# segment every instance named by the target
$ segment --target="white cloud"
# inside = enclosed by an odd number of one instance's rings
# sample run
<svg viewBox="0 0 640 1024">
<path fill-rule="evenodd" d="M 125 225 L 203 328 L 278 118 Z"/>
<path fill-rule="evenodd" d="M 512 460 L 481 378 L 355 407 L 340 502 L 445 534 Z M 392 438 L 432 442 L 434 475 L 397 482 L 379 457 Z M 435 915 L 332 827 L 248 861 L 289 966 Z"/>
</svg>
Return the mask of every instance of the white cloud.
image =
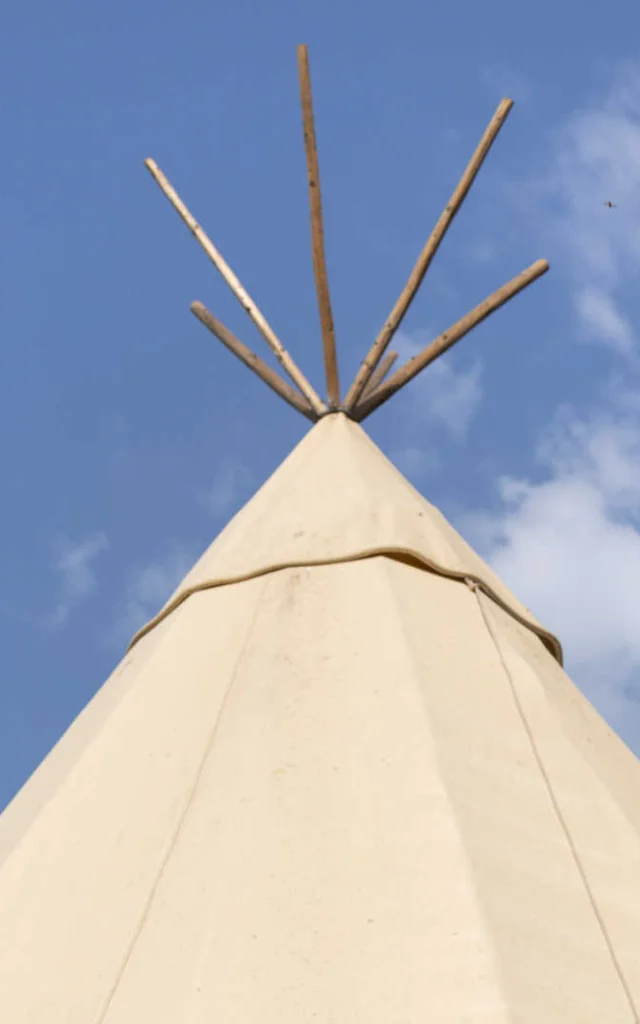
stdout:
<svg viewBox="0 0 640 1024">
<path fill-rule="evenodd" d="M 570 673 L 607 718 L 632 741 L 640 742 L 640 707 L 628 699 L 640 699 L 640 417 L 628 412 L 601 414 L 585 421 L 564 409 L 538 450 L 537 455 L 545 473 L 540 482 L 508 478 L 499 481 L 500 509 L 494 516 L 475 517 L 471 527 L 476 543 L 504 581 L 547 627 L 559 635 L 564 647 Z"/>
<path fill-rule="evenodd" d="M 576 292 L 574 300 L 577 313 L 584 326 L 587 336 L 594 340 L 610 344 L 621 353 L 629 353 L 633 346 L 633 332 L 629 323 L 616 307 L 612 296 L 597 287 L 590 285 Z"/>
<path fill-rule="evenodd" d="M 437 472 L 440 464 L 437 455 L 431 450 L 426 450 L 412 445 L 408 445 L 391 453 L 391 459 L 401 472 L 411 480 L 418 480 L 426 475 Z"/>
<path fill-rule="evenodd" d="M 635 67 L 625 67 L 604 99 L 598 104 L 575 114 L 555 135 L 554 152 L 547 172 L 534 191 L 537 204 L 545 195 L 550 202 L 551 230 L 566 260 L 566 264 L 574 283 L 574 307 L 586 338 L 599 340 L 629 354 L 632 350 L 632 332 L 620 309 L 624 302 L 625 289 L 633 288 L 640 268 L 640 74 Z M 616 204 L 614 209 L 607 207 L 608 201 Z"/>
<path fill-rule="evenodd" d="M 170 546 L 154 560 L 133 569 L 125 583 L 123 594 L 111 634 L 114 641 L 119 644 L 129 639 L 147 622 L 157 614 L 196 561 L 197 553 L 187 545 L 177 543 Z M 251 479 L 250 471 L 241 462 L 228 459 L 219 465 L 210 488 L 201 492 L 197 497 L 202 505 L 217 517 L 227 517 L 243 499 Z"/>
<path fill-rule="evenodd" d="M 207 508 L 217 516 L 221 516 L 233 509 L 245 495 L 251 480 L 251 474 L 245 465 L 236 460 L 228 460 L 221 463 L 216 472 L 210 488 L 201 498 Z"/>
<path fill-rule="evenodd" d="M 470 420 L 476 411 L 482 397 L 482 391 L 480 381 L 482 371 L 479 362 L 475 362 L 466 372 L 455 372 L 449 363 L 441 359 L 430 368 L 431 372 L 424 384 L 424 393 L 429 405 L 429 412 L 434 418 L 438 419 L 454 434 L 460 436 L 466 433 Z"/>
<path fill-rule="evenodd" d="M 481 377 L 482 369 L 478 360 L 466 371 L 456 371 L 451 364 L 451 354 L 446 354 L 423 370 L 407 389 L 409 400 L 405 405 L 412 419 L 421 422 L 431 419 L 438 422 L 457 438 L 463 436 L 482 399 Z M 408 335 L 399 331 L 393 347 L 398 351 L 401 364 L 420 352 L 432 339 L 425 331 Z"/>
<path fill-rule="evenodd" d="M 121 609 L 116 618 L 114 636 L 119 643 L 123 637 L 130 639 L 142 626 L 159 612 L 195 561 L 195 555 L 181 546 L 175 545 L 154 561 L 136 568 L 132 571 L 126 584 Z"/>
<path fill-rule="evenodd" d="M 470 259 L 479 264 L 486 264 L 492 262 L 496 259 L 497 253 L 496 246 L 491 242 L 487 240 L 479 240 L 468 246 L 467 253 Z"/>
<path fill-rule="evenodd" d="M 54 568 L 60 579 L 60 592 L 58 601 L 48 623 L 55 628 L 60 628 L 66 625 L 72 611 L 82 600 L 90 595 L 97 588 L 97 578 L 92 564 L 97 556 L 109 546 L 106 536 L 102 533 L 98 533 L 80 542 L 75 543 L 60 541 L 57 545 L 58 551 L 54 564 Z"/>
</svg>

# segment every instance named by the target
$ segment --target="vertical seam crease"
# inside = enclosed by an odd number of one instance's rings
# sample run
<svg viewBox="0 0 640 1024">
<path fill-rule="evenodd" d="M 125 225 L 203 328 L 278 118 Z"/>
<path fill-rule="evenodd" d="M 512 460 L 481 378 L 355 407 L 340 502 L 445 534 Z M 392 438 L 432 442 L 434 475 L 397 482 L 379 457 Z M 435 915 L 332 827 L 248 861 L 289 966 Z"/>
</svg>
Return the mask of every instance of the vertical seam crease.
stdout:
<svg viewBox="0 0 640 1024">
<path fill-rule="evenodd" d="M 146 899 L 136 928 L 130 940 L 121 964 L 116 974 L 103 1006 L 95 1020 L 95 1024 L 103 1024 L 111 1006 L 117 990 L 123 978 L 136 945 L 147 921 L 154 899 L 180 835 L 189 811 L 192 805 L 215 741 L 224 712 L 226 708 L 248 645 L 253 635 L 261 606 L 261 597 L 269 577 L 265 577 L 265 583 L 256 599 L 256 607 L 218 711 L 215 721 L 206 743 L 203 755 L 197 768 L 194 779 L 168 845 Z"/>
<path fill-rule="evenodd" d="M 534 757 L 543 779 L 552 805 L 581 878 L 589 902 L 602 934 L 615 970 L 633 1015 L 634 1024 L 640 1024 L 640 1019 L 634 998 L 616 954 L 615 948 L 602 914 L 599 909 L 585 869 L 556 795 L 532 729 L 517 691 L 516 685 L 495 631 L 481 599 L 482 589 L 475 580 L 467 578 L 465 582 L 475 597 L 482 618 L 492 640 L 508 682 L 516 708 L 528 738 Z"/>
</svg>

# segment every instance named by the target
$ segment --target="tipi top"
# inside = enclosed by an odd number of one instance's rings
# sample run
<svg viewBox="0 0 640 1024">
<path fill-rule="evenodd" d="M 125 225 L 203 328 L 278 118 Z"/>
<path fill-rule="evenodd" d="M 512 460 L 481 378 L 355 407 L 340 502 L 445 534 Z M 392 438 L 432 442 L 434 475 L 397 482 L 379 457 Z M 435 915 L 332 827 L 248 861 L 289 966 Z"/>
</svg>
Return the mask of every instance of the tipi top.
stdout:
<svg viewBox="0 0 640 1024">
<path fill-rule="evenodd" d="M 301 45 L 298 58 L 311 220 L 312 252 L 321 327 L 327 391 L 323 400 L 301 371 L 245 288 L 155 162 L 148 158 L 147 168 L 256 326 L 292 383 L 285 380 L 245 345 L 200 302 L 192 302 L 191 311 L 231 351 L 285 401 L 317 425 L 212 544 L 158 615 L 134 637 L 133 644 L 194 592 L 264 575 L 287 567 L 332 564 L 385 554 L 451 578 L 472 581 L 503 608 L 538 635 L 559 662 L 562 648 L 555 637 L 542 628 L 435 509 L 404 478 L 357 426 L 484 319 L 549 270 L 546 260 L 538 260 L 471 310 L 394 373 L 387 376 L 398 354 L 386 351 L 412 302 L 441 243 L 509 113 L 513 102 L 506 97 L 498 106 L 465 171 L 418 258 L 408 280 L 343 399 L 340 392 L 336 342 L 325 261 L 320 184 L 307 49 Z"/>
<path fill-rule="evenodd" d="M 502 99 L 457 186 L 426 243 L 396 303 L 364 359 L 345 397 L 341 400 L 335 334 L 325 261 L 320 185 L 307 48 L 299 46 L 298 58 L 311 220 L 312 252 L 321 327 L 327 391 L 322 399 L 289 354 L 248 292 L 155 162 L 148 158 L 146 167 L 255 324 L 292 383 L 286 381 L 234 335 L 201 302 L 192 302 L 191 311 L 216 337 L 275 392 L 316 426 L 207 550 L 159 614 L 133 637 L 132 646 L 192 593 L 259 576 L 288 567 L 330 564 L 385 554 L 451 578 L 472 581 L 503 608 L 537 634 L 559 662 L 562 658 L 559 640 L 542 628 L 435 509 L 411 486 L 357 425 L 491 314 L 547 271 L 549 263 L 540 259 L 495 292 L 442 333 L 421 352 L 388 377 L 397 355 L 386 350 L 411 304 L 440 245 L 512 107 L 511 99 Z"/>
<path fill-rule="evenodd" d="M 561 662 L 561 648 L 557 639 L 544 629 L 444 518 L 442 514 L 417 491 L 375 445 L 359 425 L 340 412 L 322 418 L 208 548 L 158 615 L 135 636 L 133 644 L 194 592 L 259 576 L 285 568 L 347 562 L 382 554 L 409 561 L 429 571 L 460 580 L 472 580 L 508 612 L 539 635 L 554 656 Z"/>
</svg>

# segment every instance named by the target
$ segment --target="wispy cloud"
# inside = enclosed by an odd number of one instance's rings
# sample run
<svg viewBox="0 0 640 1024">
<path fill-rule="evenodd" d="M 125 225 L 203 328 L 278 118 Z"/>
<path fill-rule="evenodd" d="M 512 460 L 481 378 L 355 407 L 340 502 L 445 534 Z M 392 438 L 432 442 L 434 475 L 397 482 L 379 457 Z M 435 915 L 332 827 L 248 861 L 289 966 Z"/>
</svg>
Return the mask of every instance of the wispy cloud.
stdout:
<svg viewBox="0 0 640 1024">
<path fill-rule="evenodd" d="M 627 319 L 621 311 L 628 288 L 634 288 L 640 266 L 640 73 L 636 66 L 624 66 L 607 93 L 600 102 L 578 112 L 555 132 L 553 152 L 546 171 L 533 189 L 536 202 L 548 201 L 551 227 L 573 282 L 573 304 L 584 337 L 611 345 L 629 356 L 633 351 L 632 338 Z"/>
<path fill-rule="evenodd" d="M 487 240 L 479 240 L 470 244 L 467 249 L 467 256 L 474 262 L 480 264 L 487 264 L 492 262 L 496 259 L 497 251 L 495 244 Z"/>
<path fill-rule="evenodd" d="M 97 578 L 93 564 L 98 555 L 110 546 L 104 533 L 97 533 L 80 542 L 58 541 L 56 545 L 57 551 L 54 563 L 54 569 L 59 581 L 59 596 L 54 610 L 47 620 L 49 626 L 58 629 L 66 626 L 72 612 L 82 601 L 93 593 L 97 587 Z"/>
<path fill-rule="evenodd" d="M 140 565 L 133 569 L 126 581 L 121 605 L 116 615 L 113 632 L 114 640 L 119 643 L 131 638 L 144 624 L 158 613 L 191 567 L 195 560 L 195 553 L 180 545 L 174 545 L 154 560 L 144 565 Z"/>
<path fill-rule="evenodd" d="M 188 543 L 177 542 L 167 546 L 151 561 L 133 568 L 126 579 L 110 635 L 115 643 L 121 644 L 129 639 L 147 622 L 157 614 L 196 561 L 198 554 Z M 221 520 L 232 514 L 245 498 L 251 483 L 251 475 L 247 467 L 238 460 L 228 459 L 220 463 L 209 487 L 200 491 L 196 496 L 201 506 Z"/>
<path fill-rule="evenodd" d="M 423 479 L 427 474 L 431 475 L 439 471 L 440 463 L 437 455 L 433 450 L 429 450 L 408 444 L 391 452 L 392 461 L 408 479 L 415 483 Z"/>
<path fill-rule="evenodd" d="M 245 465 L 238 460 L 229 459 L 222 462 L 217 469 L 210 487 L 201 496 L 202 503 L 216 516 L 221 516 L 232 512 L 246 496 L 251 483 L 251 473 Z"/>
<path fill-rule="evenodd" d="M 590 339 L 610 345 L 624 355 L 630 353 L 633 346 L 633 333 L 629 322 L 615 306 L 612 296 L 594 284 L 577 290 L 574 296 L 575 307 L 586 334 Z"/>
<path fill-rule="evenodd" d="M 452 354 L 446 354 L 425 369 L 407 389 L 407 393 L 410 398 L 406 406 L 409 414 L 414 422 L 436 421 L 458 439 L 464 435 L 482 399 L 481 377 L 482 373 L 481 363 L 477 360 L 465 370 L 456 370 L 452 362 Z M 399 332 L 393 346 L 398 352 L 402 364 L 424 348 L 432 338 L 428 333 L 421 331 L 410 335 Z"/>
</svg>

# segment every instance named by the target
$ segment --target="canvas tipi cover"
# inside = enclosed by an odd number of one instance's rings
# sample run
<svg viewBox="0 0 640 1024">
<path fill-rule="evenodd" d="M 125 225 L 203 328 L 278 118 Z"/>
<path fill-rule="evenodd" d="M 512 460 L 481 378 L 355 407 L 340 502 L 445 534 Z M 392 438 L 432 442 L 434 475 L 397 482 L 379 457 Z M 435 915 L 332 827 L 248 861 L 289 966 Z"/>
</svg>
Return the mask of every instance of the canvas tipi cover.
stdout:
<svg viewBox="0 0 640 1024">
<path fill-rule="evenodd" d="M 295 400 L 316 424 L 284 463 L 214 541 L 157 617 L 138 634 L 120 665 L 0 818 L 0 1021 L 15 1024 L 617 1024 L 637 1022 L 640 1003 L 640 765 L 568 679 L 561 665 L 560 644 L 527 611 L 430 503 L 418 494 L 356 423 L 385 388 L 366 389 L 376 360 L 366 366 L 352 410 L 313 412 L 313 392 L 298 391 Z"/>
</svg>

